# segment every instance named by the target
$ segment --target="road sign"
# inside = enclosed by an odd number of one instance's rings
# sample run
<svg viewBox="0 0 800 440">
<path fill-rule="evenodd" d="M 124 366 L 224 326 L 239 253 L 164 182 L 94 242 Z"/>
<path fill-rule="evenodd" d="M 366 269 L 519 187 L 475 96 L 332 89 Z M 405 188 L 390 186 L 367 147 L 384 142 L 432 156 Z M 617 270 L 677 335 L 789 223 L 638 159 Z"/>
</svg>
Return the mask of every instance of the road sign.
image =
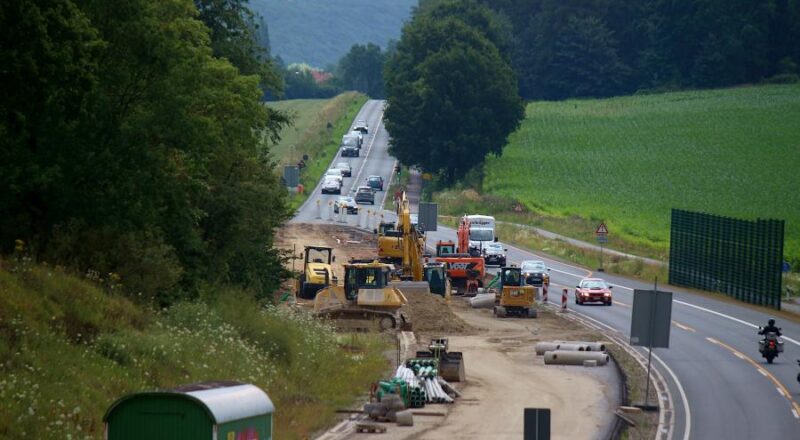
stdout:
<svg viewBox="0 0 800 440">
<path fill-rule="evenodd" d="M 437 231 L 438 209 L 438 203 L 433 203 L 419 202 L 418 220 L 418 224 L 423 232 L 432 231 Z"/>
<path fill-rule="evenodd" d="M 635 289 L 631 322 L 630 341 L 631 345 L 636 345 L 655 348 L 669 348 L 671 322 L 672 292 Z"/>
<path fill-rule="evenodd" d="M 524 427 L 523 440 L 549 440 L 551 432 L 551 410 L 548 408 L 544 409 L 534 408 L 524 408 Z"/>
<path fill-rule="evenodd" d="M 595 232 L 598 235 L 607 235 L 609 232 L 605 224 L 603 223 L 601 223 L 597 228 Z"/>
<path fill-rule="evenodd" d="M 608 236 L 605 234 L 598 234 L 596 237 L 598 243 L 603 244 L 607 243 L 608 241 Z"/>
</svg>

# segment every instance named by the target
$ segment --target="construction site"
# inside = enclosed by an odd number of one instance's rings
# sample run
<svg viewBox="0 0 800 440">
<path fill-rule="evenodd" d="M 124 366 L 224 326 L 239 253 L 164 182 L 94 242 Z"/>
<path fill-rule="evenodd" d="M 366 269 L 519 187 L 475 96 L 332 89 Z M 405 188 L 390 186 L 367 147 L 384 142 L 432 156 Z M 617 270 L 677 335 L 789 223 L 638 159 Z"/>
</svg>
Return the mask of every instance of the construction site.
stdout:
<svg viewBox="0 0 800 440">
<path fill-rule="evenodd" d="M 387 353 L 387 372 L 352 407 L 340 409 L 341 422 L 315 438 L 328 440 L 357 438 L 418 439 L 476 438 L 521 439 L 526 408 L 550 408 L 552 438 L 577 439 L 601 439 L 617 437 L 623 425 L 637 423 L 620 411 L 628 398 L 622 371 L 608 354 L 601 334 L 560 316 L 559 310 L 545 306 L 541 300 L 549 286 L 527 284 L 520 268 L 509 264 L 490 274 L 481 255 L 470 251 L 467 218 L 463 219 L 455 241 L 426 242 L 424 233 L 412 223 L 408 200 L 403 193 L 396 201 L 396 221 L 376 223 L 374 230 L 332 223 L 289 223 L 280 234 L 282 248 L 292 252 L 291 268 L 296 275 L 290 306 L 329 322 L 344 333 L 382 332 L 397 348 Z"/>
</svg>

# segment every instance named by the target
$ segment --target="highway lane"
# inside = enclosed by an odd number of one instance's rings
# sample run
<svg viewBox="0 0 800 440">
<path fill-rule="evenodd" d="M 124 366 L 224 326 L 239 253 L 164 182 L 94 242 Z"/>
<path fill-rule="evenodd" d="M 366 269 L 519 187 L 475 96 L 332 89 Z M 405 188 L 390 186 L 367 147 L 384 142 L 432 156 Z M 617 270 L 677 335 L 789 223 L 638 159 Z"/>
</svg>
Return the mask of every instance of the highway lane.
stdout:
<svg viewBox="0 0 800 440">
<path fill-rule="evenodd" d="M 342 195 L 354 195 L 356 188 L 366 184 L 366 179 L 371 175 L 379 175 L 383 177 L 385 182 L 384 189 L 388 189 L 395 161 L 388 153 L 389 136 L 384 127 L 382 121 L 384 101 L 378 100 L 369 100 L 358 113 L 354 121 L 360 119 L 366 120 L 369 126 L 369 133 L 364 136 L 364 141 L 358 158 L 341 157 L 339 151 L 329 167 L 338 162 L 345 161 L 350 163 L 352 170 L 352 177 L 344 179 L 344 184 L 342 188 Z M 325 221 L 316 218 L 318 214 L 317 202 L 319 201 L 323 211 L 323 218 L 328 205 L 340 196 L 331 194 L 321 194 L 320 187 L 321 180 L 309 196 L 306 202 L 300 207 L 291 221 L 296 223 Z M 386 195 L 386 191 L 376 192 L 376 206 L 360 205 L 360 209 L 378 209 Z M 358 222 L 357 215 L 350 215 L 346 218 L 352 225 Z"/>
<path fill-rule="evenodd" d="M 671 349 L 654 349 L 653 366 L 666 378 L 675 408 L 673 438 L 714 439 L 720 438 L 739 439 L 766 437 L 773 438 L 793 438 L 800 430 L 800 409 L 795 402 L 800 402 L 800 385 L 795 381 L 798 369 L 795 359 L 800 358 L 800 325 L 778 321 L 787 336 L 784 353 L 771 365 L 767 365 L 757 351 L 756 326 L 765 324 L 770 315 L 768 311 L 748 307 L 695 294 L 680 288 L 662 285 L 662 290 L 672 290 L 674 295 Z M 569 308 L 614 330 L 624 340 L 628 339 L 633 289 L 650 289 L 652 284 L 608 274 L 599 275 L 615 286 L 613 307 L 574 305 L 573 288 L 583 276 L 593 275 L 592 271 L 507 244 L 509 262 L 518 264 L 525 259 L 543 259 L 551 269 L 553 286 L 550 292 L 550 302 L 559 302 L 563 287 L 569 288 Z M 354 177 L 344 181 L 348 191 L 370 174 L 382 175 L 388 181 L 393 169 L 394 159 L 388 155 L 388 135 L 380 122 L 383 106 L 383 101 L 368 101 L 357 117 L 367 119 L 371 129 L 359 159 L 351 159 Z M 336 199 L 336 195 L 321 195 L 316 187 L 308 202 L 299 210 L 292 222 L 317 222 L 316 199 L 324 203 Z M 427 233 L 429 245 L 440 239 L 455 239 L 455 231 L 439 224 L 439 231 Z M 392 218 L 392 213 L 385 212 L 386 218 Z M 349 216 L 352 224 L 357 216 Z M 386 194 L 378 193 L 380 200 Z"/>
<path fill-rule="evenodd" d="M 800 346 L 794 343 L 800 335 L 800 326 L 791 322 L 779 322 L 785 334 L 785 352 L 771 365 L 767 365 L 757 350 L 756 325 L 764 325 L 770 316 L 768 312 L 697 295 L 671 286 L 660 286 L 661 290 L 673 291 L 673 324 L 670 349 L 655 349 L 654 353 L 673 371 L 679 382 L 668 381 L 676 410 L 675 438 L 684 438 L 687 416 L 690 420 L 689 438 L 719 438 L 742 439 L 769 436 L 776 438 L 790 438 L 800 431 L 800 420 L 794 415 L 800 412 L 800 387 L 795 380 L 798 370 L 795 359 L 800 358 Z M 596 274 L 587 269 L 560 262 L 541 254 L 529 252 L 514 246 L 505 245 L 508 249 L 508 262 L 517 264 L 526 259 L 542 259 L 551 267 L 552 286 L 548 300 L 560 303 L 562 288 L 569 289 L 568 308 L 603 323 L 617 331 L 627 341 L 629 332 L 634 289 L 652 289 L 652 284 L 608 274 Z M 610 307 L 595 305 L 578 306 L 574 302 L 574 288 L 580 279 L 589 275 L 602 277 L 614 286 L 614 305 Z M 455 231 L 440 225 L 439 231 L 428 233 L 428 242 L 455 238 Z M 681 388 L 686 397 L 690 414 L 681 401 Z M 665 377 L 670 378 L 668 371 L 661 371 Z M 655 368 L 665 369 L 654 361 Z"/>
</svg>

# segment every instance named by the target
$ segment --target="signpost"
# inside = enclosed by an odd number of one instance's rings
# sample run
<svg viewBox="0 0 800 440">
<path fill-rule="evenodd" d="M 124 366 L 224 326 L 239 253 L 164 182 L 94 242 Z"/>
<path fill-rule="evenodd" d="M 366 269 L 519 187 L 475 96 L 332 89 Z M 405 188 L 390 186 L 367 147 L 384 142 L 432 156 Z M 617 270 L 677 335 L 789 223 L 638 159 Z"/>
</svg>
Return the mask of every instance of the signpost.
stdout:
<svg viewBox="0 0 800 440">
<path fill-rule="evenodd" d="M 641 408 L 647 410 L 656 410 L 658 406 L 648 406 L 652 352 L 654 348 L 669 348 L 671 322 L 672 292 L 657 291 L 657 278 L 653 290 L 634 290 L 634 299 L 632 311 L 630 338 L 630 344 L 647 347 L 648 351 L 647 384 L 644 403 Z"/>
<path fill-rule="evenodd" d="M 597 228 L 595 232 L 597 241 L 600 245 L 600 264 L 598 270 L 600 272 L 604 272 L 603 263 L 603 250 L 604 244 L 608 243 L 608 230 L 605 224 L 601 223 Z"/>
</svg>

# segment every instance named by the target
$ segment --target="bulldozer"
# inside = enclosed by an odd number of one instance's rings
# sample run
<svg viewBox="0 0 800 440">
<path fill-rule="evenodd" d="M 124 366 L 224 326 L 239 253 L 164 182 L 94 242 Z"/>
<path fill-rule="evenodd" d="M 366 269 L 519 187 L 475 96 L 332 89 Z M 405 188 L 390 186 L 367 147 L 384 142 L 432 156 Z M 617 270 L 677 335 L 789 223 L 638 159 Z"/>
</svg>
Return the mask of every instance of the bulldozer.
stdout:
<svg viewBox="0 0 800 440">
<path fill-rule="evenodd" d="M 331 284 L 317 293 L 314 304 L 314 315 L 321 317 L 325 317 L 337 320 L 336 325 L 340 328 L 347 328 L 359 331 L 367 331 L 377 327 L 379 331 L 399 330 L 411 330 L 411 322 L 401 309 L 408 301 L 401 290 L 389 284 L 392 266 L 376 261 L 366 263 L 357 262 L 344 265 L 344 285 Z"/>
<path fill-rule="evenodd" d="M 521 268 L 514 266 L 502 267 L 499 275 L 501 288 L 493 311 L 496 317 L 501 318 L 508 316 L 516 316 L 533 318 L 537 318 L 537 311 L 535 307 L 535 303 L 536 287 L 526 284 L 521 272 Z"/>
<path fill-rule="evenodd" d="M 433 358 L 439 360 L 439 367 L 438 365 L 439 374 L 442 378 L 450 382 L 461 382 L 465 380 L 465 369 L 462 352 L 448 352 L 448 338 L 432 338 L 427 351 L 416 351 L 416 358 Z"/>
<path fill-rule="evenodd" d="M 299 280 L 297 280 L 295 288 L 297 296 L 303 299 L 314 299 L 319 290 L 328 286 L 332 283 L 335 278 L 331 263 L 335 261 L 332 248 L 324 246 L 304 246 L 304 263 L 303 272 Z"/>
</svg>

